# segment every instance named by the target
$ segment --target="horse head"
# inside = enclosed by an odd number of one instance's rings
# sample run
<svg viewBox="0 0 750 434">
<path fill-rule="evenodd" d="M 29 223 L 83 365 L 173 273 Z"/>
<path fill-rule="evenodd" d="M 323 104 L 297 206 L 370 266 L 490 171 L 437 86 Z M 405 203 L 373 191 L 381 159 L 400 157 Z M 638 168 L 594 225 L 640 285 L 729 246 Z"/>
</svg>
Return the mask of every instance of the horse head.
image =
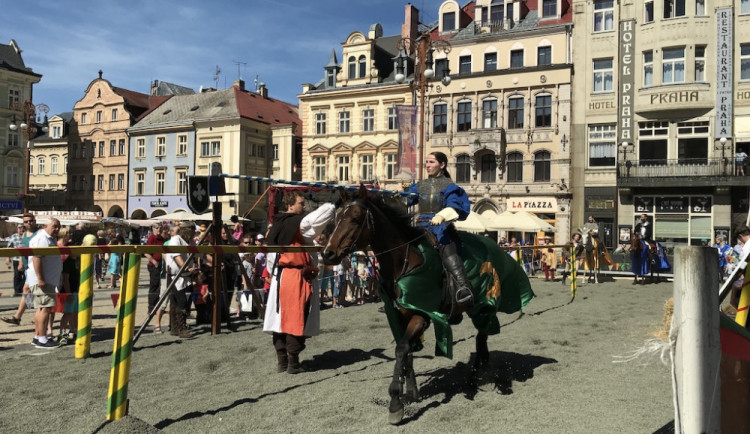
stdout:
<svg viewBox="0 0 750 434">
<path fill-rule="evenodd" d="M 640 235 L 634 232 L 631 236 L 631 251 L 636 253 L 640 253 L 642 251 L 643 247 L 641 240 Z"/>
<path fill-rule="evenodd" d="M 597 230 L 589 228 L 583 227 L 578 229 L 578 231 L 581 236 L 581 243 L 584 247 L 587 253 L 591 253 L 594 249 L 594 244 L 593 240 L 598 234 Z"/>
<path fill-rule="evenodd" d="M 322 253 L 324 264 L 339 264 L 342 257 L 355 251 L 366 250 L 374 232 L 373 214 L 369 206 L 369 201 L 365 187 L 361 185 L 357 195 L 348 196 L 342 189 L 341 193 L 344 200 L 343 206 L 337 214 L 335 221 L 335 226 L 328 239 L 328 243 Z"/>
</svg>

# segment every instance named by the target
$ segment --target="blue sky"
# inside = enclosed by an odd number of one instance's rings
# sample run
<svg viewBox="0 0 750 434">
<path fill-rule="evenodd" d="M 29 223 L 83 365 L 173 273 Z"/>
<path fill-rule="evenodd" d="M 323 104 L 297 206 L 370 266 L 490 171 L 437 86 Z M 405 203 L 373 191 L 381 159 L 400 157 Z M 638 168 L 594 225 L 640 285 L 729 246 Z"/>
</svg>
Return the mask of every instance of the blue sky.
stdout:
<svg viewBox="0 0 750 434">
<path fill-rule="evenodd" d="M 148 94 L 150 83 L 156 79 L 197 89 L 214 86 L 215 67 L 220 67 L 219 88 L 229 87 L 238 76 L 238 66 L 234 61 L 243 62 L 239 71 L 248 89 L 253 89 L 255 76 L 269 88 L 269 96 L 296 104 L 303 83 L 317 83 L 323 76 L 323 69 L 333 48 L 341 61 L 341 44 L 352 31 L 367 32 L 372 23 L 381 23 L 385 36 L 400 34 L 406 1 L 382 0 L 232 0 L 211 2 L 198 0 L 58 1 L 29 0 L 4 4 L 4 18 L 0 33 L 0 42 L 7 44 L 14 38 L 21 48 L 25 64 L 44 77 L 34 88 L 34 103 L 47 103 L 51 114 L 70 111 L 101 68 L 104 78 L 116 86 Z M 413 4 L 420 10 L 421 22 L 435 22 L 441 0 L 413 0 Z"/>
</svg>

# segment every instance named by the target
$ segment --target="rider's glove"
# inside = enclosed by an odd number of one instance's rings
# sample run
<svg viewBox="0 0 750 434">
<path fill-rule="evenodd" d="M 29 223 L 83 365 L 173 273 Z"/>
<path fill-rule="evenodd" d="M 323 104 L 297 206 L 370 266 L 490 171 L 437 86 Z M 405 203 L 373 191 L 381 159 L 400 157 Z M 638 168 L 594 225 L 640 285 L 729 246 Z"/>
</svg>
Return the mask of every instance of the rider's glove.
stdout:
<svg viewBox="0 0 750 434">
<path fill-rule="evenodd" d="M 435 214 L 435 216 L 431 219 L 430 223 L 433 225 L 439 225 L 445 222 L 449 223 L 453 221 L 458 219 L 458 213 L 454 209 L 450 207 L 446 207 L 446 208 Z"/>
</svg>

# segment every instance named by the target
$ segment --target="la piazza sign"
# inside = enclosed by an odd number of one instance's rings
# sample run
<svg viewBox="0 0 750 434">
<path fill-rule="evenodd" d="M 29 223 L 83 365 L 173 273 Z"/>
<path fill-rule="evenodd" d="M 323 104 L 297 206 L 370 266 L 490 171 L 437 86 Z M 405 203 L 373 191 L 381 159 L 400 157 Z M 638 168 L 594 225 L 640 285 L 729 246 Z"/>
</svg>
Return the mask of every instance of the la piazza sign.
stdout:
<svg viewBox="0 0 750 434">
<path fill-rule="evenodd" d="M 529 212 L 552 213 L 557 213 L 557 200 L 553 197 L 521 197 L 519 198 L 510 198 L 507 202 L 507 210 L 513 212 L 524 211 Z"/>
</svg>

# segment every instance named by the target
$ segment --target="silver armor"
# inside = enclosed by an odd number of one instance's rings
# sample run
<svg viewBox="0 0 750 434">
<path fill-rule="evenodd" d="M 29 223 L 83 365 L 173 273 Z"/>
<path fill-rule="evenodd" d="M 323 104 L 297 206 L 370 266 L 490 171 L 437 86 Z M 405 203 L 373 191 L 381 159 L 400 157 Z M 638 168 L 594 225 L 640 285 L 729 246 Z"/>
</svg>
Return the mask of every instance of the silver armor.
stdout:
<svg viewBox="0 0 750 434">
<path fill-rule="evenodd" d="M 434 214 L 440 211 L 444 208 L 443 203 L 442 191 L 454 182 L 450 178 L 443 176 L 433 178 L 428 178 L 419 182 L 417 185 L 417 191 L 419 195 L 419 200 L 418 204 L 419 214 Z"/>
</svg>

